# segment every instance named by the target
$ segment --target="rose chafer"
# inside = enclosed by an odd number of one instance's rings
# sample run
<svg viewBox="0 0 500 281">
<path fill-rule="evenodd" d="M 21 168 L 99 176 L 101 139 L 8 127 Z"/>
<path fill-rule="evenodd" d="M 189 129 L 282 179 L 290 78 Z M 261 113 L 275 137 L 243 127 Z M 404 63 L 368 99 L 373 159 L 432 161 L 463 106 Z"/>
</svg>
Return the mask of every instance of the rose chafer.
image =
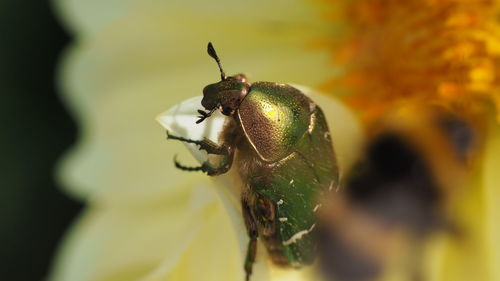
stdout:
<svg viewBox="0 0 500 281">
<path fill-rule="evenodd" d="M 258 237 L 263 242 L 274 264 L 284 267 L 298 268 L 312 263 L 315 255 L 315 246 L 313 232 L 316 225 L 315 213 L 320 207 L 318 198 L 321 193 L 334 190 L 338 184 L 338 171 L 336 158 L 327 124 L 321 108 L 299 90 L 289 85 L 272 82 L 257 82 L 250 84 L 244 74 L 226 76 L 213 46 L 208 43 L 208 54 L 217 61 L 221 75 L 221 81 L 204 87 L 201 104 L 208 111 L 198 110 L 200 114 L 198 123 L 202 122 L 217 110 L 230 117 L 219 137 L 220 145 L 209 140 L 193 140 L 171 135 L 167 138 L 198 145 L 209 154 L 219 155 L 221 160 L 216 163 L 208 160 L 198 167 L 186 167 L 175 161 L 176 168 L 188 171 L 202 171 L 211 176 L 227 173 L 234 165 L 243 184 L 241 201 L 243 215 L 249 238 L 246 260 L 244 266 L 247 281 L 249 280 L 256 255 Z"/>
</svg>

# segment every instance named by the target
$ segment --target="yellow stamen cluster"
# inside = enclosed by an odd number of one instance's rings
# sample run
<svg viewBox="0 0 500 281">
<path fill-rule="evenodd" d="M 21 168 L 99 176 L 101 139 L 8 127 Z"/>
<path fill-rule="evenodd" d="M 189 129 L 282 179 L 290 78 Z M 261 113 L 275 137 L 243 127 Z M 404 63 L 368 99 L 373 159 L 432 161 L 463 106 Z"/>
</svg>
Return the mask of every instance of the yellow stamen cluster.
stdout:
<svg viewBox="0 0 500 281">
<path fill-rule="evenodd" d="M 348 31 L 335 39 L 329 40 L 328 45 L 334 55 L 334 62 L 346 66 L 344 75 L 327 82 L 327 87 L 347 88 L 351 93 L 347 98 L 348 103 L 359 110 L 365 120 L 371 120 L 383 113 L 395 102 L 406 101 L 438 102 L 455 108 L 476 111 L 485 109 L 484 105 L 491 102 L 500 107 L 500 18 L 499 1 L 489 0 L 353 0 L 347 1 L 327 0 L 331 4 L 334 11 L 330 15 L 332 22 L 344 24 Z"/>
</svg>

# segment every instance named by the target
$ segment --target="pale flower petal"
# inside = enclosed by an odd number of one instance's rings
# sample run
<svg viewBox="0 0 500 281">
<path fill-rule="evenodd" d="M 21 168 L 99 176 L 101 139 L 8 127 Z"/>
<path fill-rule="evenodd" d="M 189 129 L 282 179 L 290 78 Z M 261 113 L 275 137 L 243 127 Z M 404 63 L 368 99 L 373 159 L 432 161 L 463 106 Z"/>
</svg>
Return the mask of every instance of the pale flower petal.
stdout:
<svg viewBox="0 0 500 281">
<path fill-rule="evenodd" d="M 49 280 L 59 281 L 80 280 L 108 281 L 113 280 L 136 280 L 146 275 L 153 270 L 166 258 L 172 261 L 179 259 L 182 255 L 182 247 L 190 243 L 207 216 L 212 216 L 217 210 L 221 210 L 219 200 L 214 196 L 209 184 L 190 183 L 181 186 L 186 191 L 183 195 L 162 200 L 150 201 L 148 205 L 138 206 L 103 206 L 95 205 L 88 209 L 73 228 L 64 241 L 64 246 L 58 256 L 55 265 Z M 219 214 L 218 218 L 221 223 L 228 223 L 227 217 Z M 233 243 L 231 247 L 237 252 L 237 244 Z"/>
<path fill-rule="evenodd" d="M 139 280 L 148 281 L 162 281 L 167 280 L 176 281 L 180 280 L 189 281 L 205 280 L 208 281 L 223 281 L 244 280 L 244 272 L 243 270 L 244 258 L 241 253 L 237 238 L 231 224 L 227 219 L 227 214 L 224 209 L 219 207 L 211 213 L 206 214 L 197 220 L 198 226 L 195 235 L 189 235 L 191 239 L 183 247 L 179 253 L 179 258 L 173 259 L 170 257 L 166 257 L 162 265 L 150 274 Z M 270 280 L 266 268 L 265 249 L 259 247 L 258 261 L 254 268 L 253 280 Z"/>
<path fill-rule="evenodd" d="M 316 104 L 320 106 L 324 113 L 331 134 L 341 176 L 351 167 L 358 158 L 360 156 L 364 138 L 364 134 L 360 122 L 354 112 L 350 109 L 338 99 L 331 95 L 322 94 L 311 88 L 294 84 L 292 85 L 297 88 L 310 97 Z"/>
<path fill-rule="evenodd" d="M 76 33 L 90 33 L 98 30 L 110 22 L 119 18 L 128 12 L 133 11 L 133 6 L 137 0 L 87 0 L 83 1 L 79 0 L 53 0 L 54 4 L 61 19 L 70 30 Z"/>
<path fill-rule="evenodd" d="M 202 140 L 206 137 L 216 143 L 218 142 L 218 137 L 223 128 L 226 118 L 219 112 L 215 112 L 211 117 L 196 125 L 197 118 L 197 110 L 202 108 L 200 102 L 203 96 L 198 96 L 187 100 L 177 105 L 158 116 L 157 120 L 170 134 L 193 140 Z M 206 160 L 206 153 L 202 153 L 195 144 L 183 143 L 190 148 L 192 155 L 201 163 Z"/>
<path fill-rule="evenodd" d="M 94 33 L 123 18 L 142 11 L 161 10 L 165 12 L 174 12 L 181 15 L 186 19 L 194 19 L 205 16 L 209 16 L 213 18 L 225 18 L 226 25 L 232 24 L 246 20 L 257 22 L 271 22 L 277 25 L 293 23 L 300 23 L 310 25 L 315 25 L 320 28 L 325 26 L 318 23 L 322 20 L 317 17 L 316 7 L 304 1 L 278 0 L 274 1 L 256 0 L 244 6 L 244 12 L 241 6 L 231 0 L 209 1 L 187 1 L 129 0 L 88 0 L 84 1 L 74 0 L 52 0 L 59 15 L 66 26 L 79 35 L 86 35 Z M 223 26 L 213 27 L 220 32 Z"/>
<path fill-rule="evenodd" d="M 493 124 L 491 129 L 489 138 L 486 145 L 483 176 L 485 189 L 483 197 L 485 202 L 486 208 L 485 222 L 486 226 L 485 244 L 488 250 L 487 251 L 486 257 L 489 257 L 489 262 L 488 266 L 491 271 L 491 280 L 500 280 L 500 267 L 498 266 L 500 263 L 500 244 L 498 239 L 500 236 L 500 222 L 499 218 L 500 212 L 500 205 L 498 201 L 500 200 L 500 175 L 499 171 L 500 163 L 500 128 L 498 124 Z"/>
</svg>

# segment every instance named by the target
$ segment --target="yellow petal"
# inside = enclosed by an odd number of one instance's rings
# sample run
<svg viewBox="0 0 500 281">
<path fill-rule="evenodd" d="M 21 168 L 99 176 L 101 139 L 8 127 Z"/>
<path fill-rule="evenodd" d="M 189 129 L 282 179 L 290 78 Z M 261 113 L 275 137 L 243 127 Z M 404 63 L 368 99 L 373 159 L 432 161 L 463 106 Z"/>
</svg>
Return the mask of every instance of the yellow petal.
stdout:
<svg viewBox="0 0 500 281">
<path fill-rule="evenodd" d="M 428 275 L 426 279 L 432 281 L 483 280 L 487 281 L 500 280 L 500 271 L 498 265 L 500 261 L 500 246 L 498 242 L 500 235 L 500 224 L 498 220 L 500 213 L 498 202 L 500 198 L 500 179 L 498 172 L 500 153 L 500 127 L 492 120 L 490 126 L 483 153 L 482 169 L 471 185 L 453 202 L 452 222 L 456 224 L 460 233 L 454 236 L 447 233 L 442 233 L 429 240 L 426 246 L 427 254 L 423 259 L 424 271 Z"/>
<path fill-rule="evenodd" d="M 485 221 L 486 225 L 486 236 L 485 238 L 488 249 L 487 257 L 489 261 L 489 267 L 491 270 L 491 280 L 500 280 L 500 245 L 499 241 L 500 233 L 500 206 L 499 202 L 500 198 L 500 175 L 499 171 L 500 163 L 500 128 L 498 124 L 494 124 L 491 129 L 485 151 L 484 169 L 483 173 L 485 190 L 484 195 L 486 213 L 486 217 Z"/>
</svg>

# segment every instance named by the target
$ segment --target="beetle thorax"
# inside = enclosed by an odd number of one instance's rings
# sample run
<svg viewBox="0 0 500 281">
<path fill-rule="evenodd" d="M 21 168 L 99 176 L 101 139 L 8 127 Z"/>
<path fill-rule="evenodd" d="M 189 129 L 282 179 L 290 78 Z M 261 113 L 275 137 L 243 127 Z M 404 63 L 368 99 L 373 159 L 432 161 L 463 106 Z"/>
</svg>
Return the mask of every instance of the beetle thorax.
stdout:
<svg viewBox="0 0 500 281">
<path fill-rule="evenodd" d="M 250 90 L 250 84 L 246 82 L 246 77 L 242 74 L 238 74 L 238 75 L 227 77 L 222 81 L 206 86 L 203 91 L 204 96 L 201 103 L 205 109 L 210 111 L 217 108 L 221 109 L 222 113 L 226 115 L 232 115 L 239 106 L 241 102 Z"/>
</svg>

